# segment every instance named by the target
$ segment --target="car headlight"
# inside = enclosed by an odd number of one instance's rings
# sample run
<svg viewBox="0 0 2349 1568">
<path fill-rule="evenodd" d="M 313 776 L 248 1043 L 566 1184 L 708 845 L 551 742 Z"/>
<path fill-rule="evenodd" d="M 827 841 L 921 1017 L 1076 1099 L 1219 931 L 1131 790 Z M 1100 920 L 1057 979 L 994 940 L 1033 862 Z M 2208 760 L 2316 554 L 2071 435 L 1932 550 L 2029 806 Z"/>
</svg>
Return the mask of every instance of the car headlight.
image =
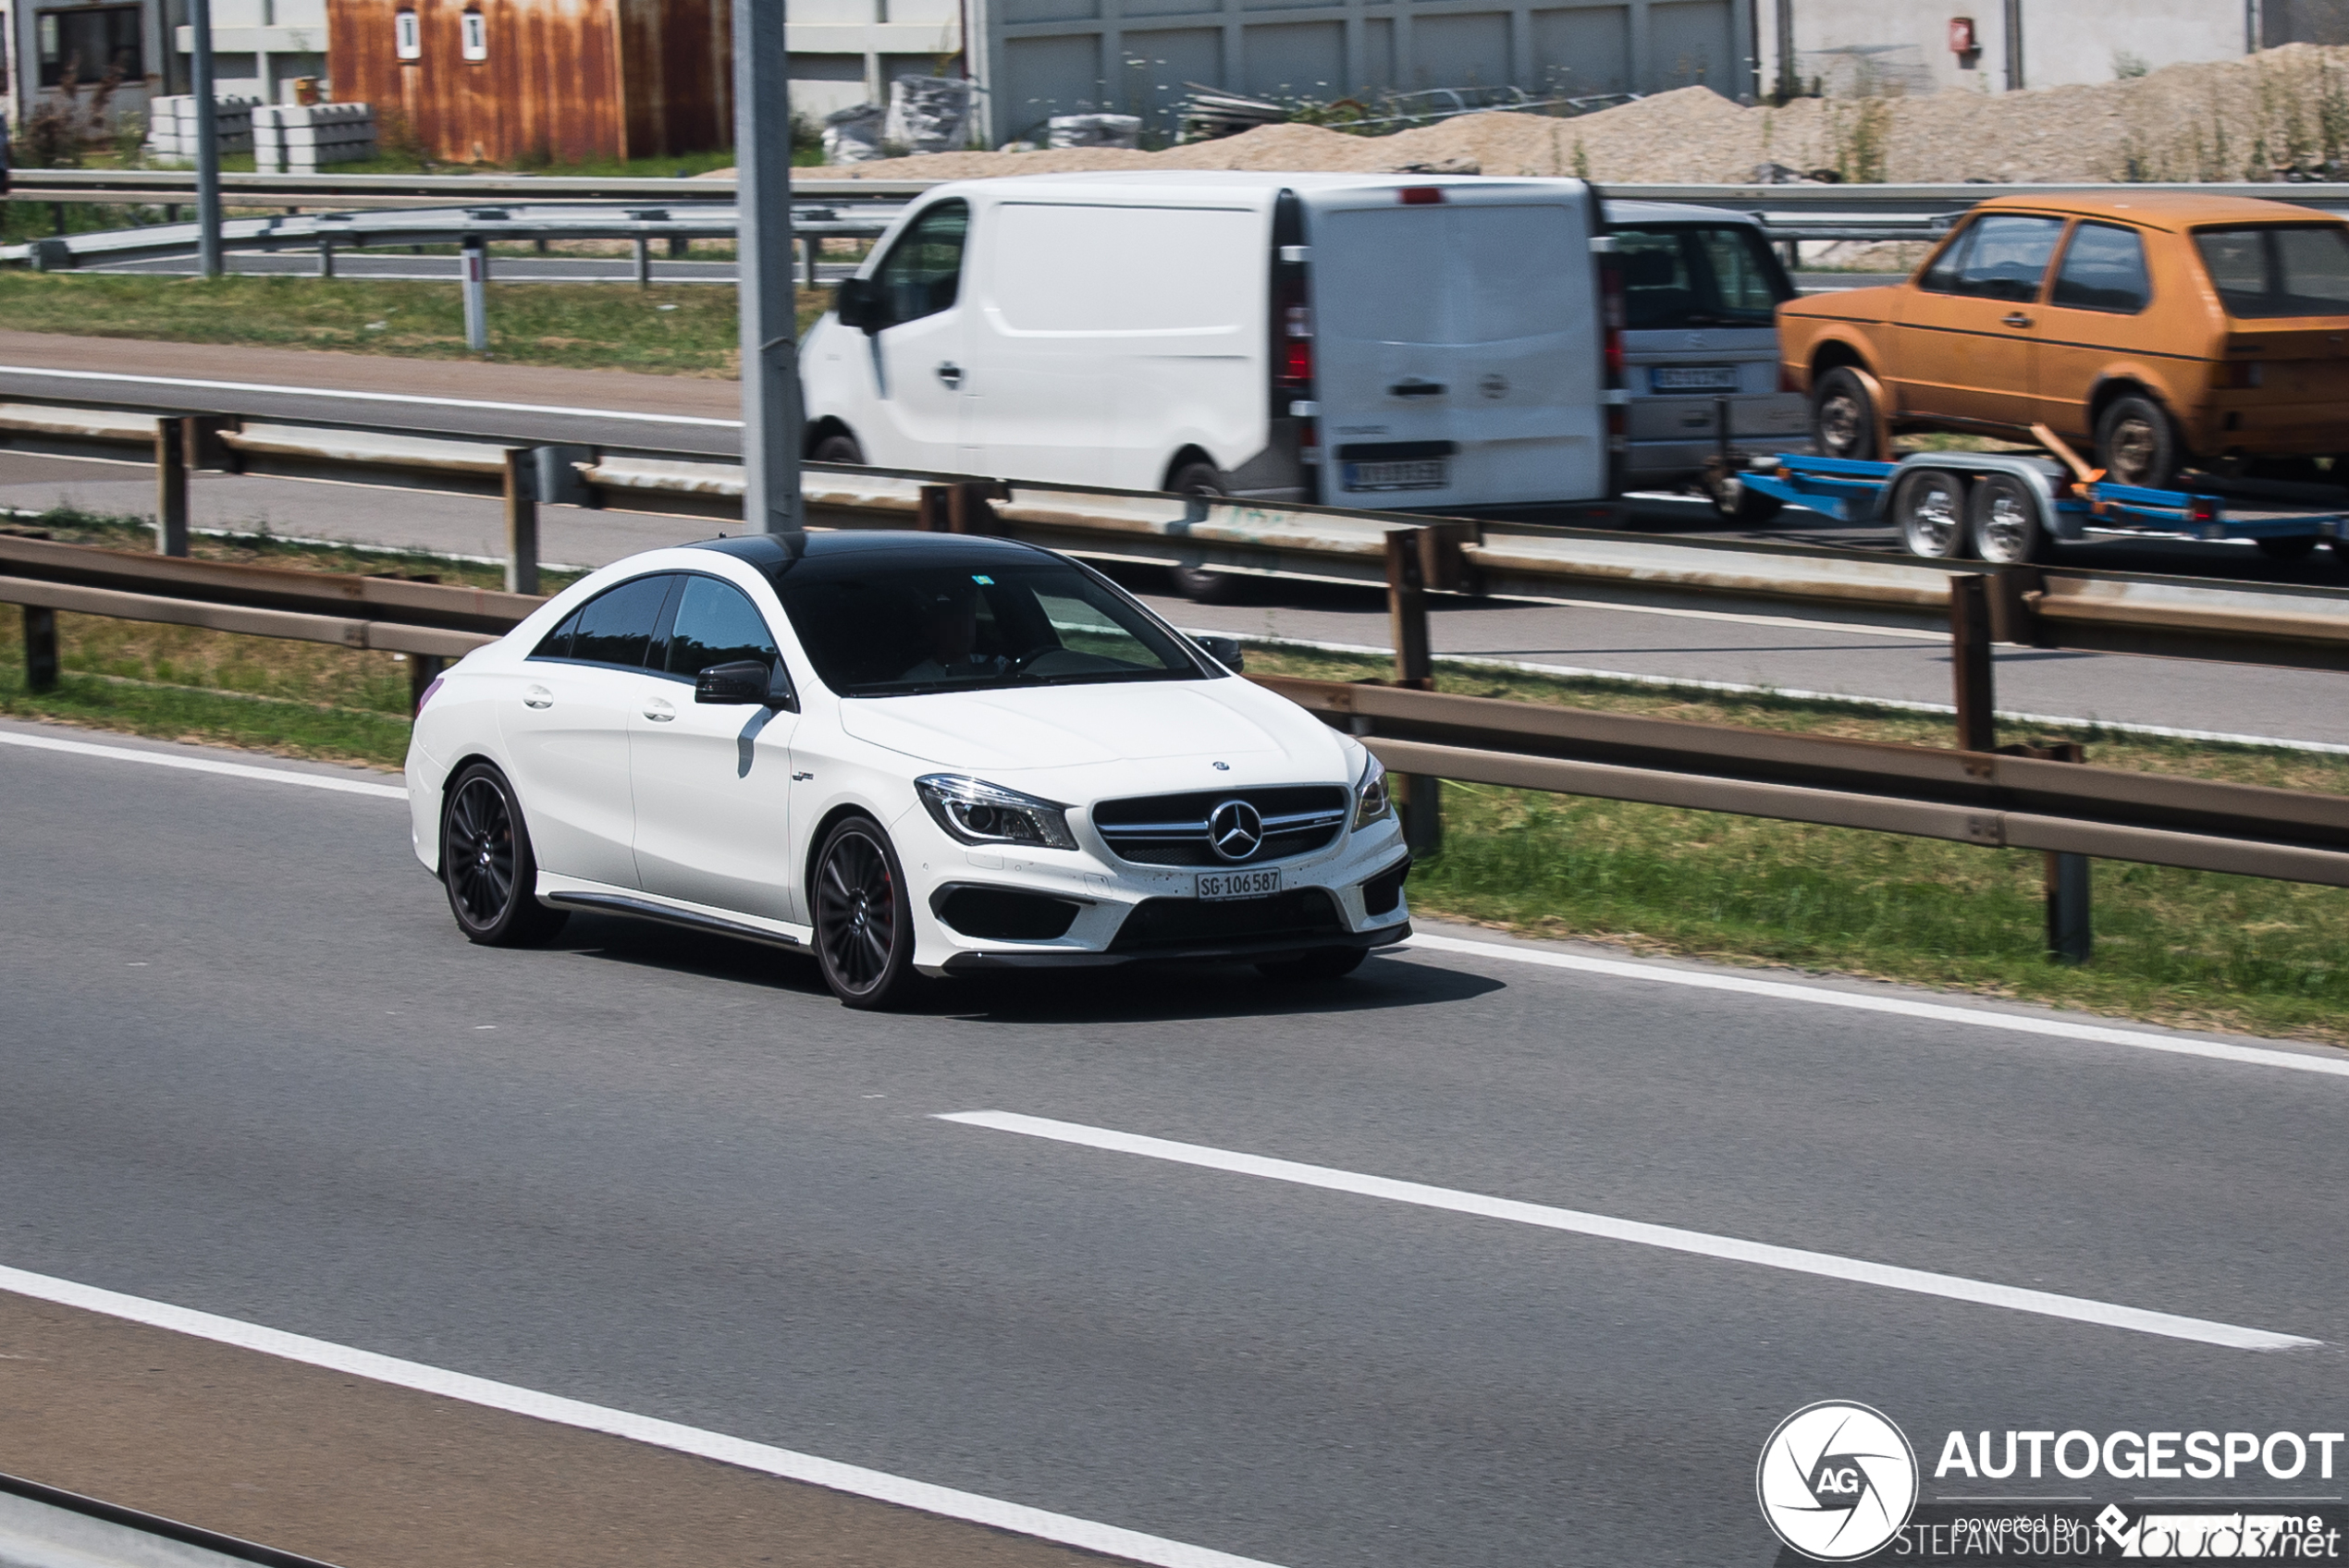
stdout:
<svg viewBox="0 0 2349 1568">
<path fill-rule="evenodd" d="M 916 779 L 916 790 L 933 819 L 951 836 L 968 844 L 1011 844 L 1074 850 L 1078 847 L 1067 825 L 1065 806 L 965 776 L 932 775 Z"/>
<path fill-rule="evenodd" d="M 1386 769 L 1375 755 L 1368 755 L 1364 773 L 1355 790 L 1356 804 L 1352 827 L 1358 830 L 1385 819 L 1394 815 L 1387 787 Z"/>
</svg>

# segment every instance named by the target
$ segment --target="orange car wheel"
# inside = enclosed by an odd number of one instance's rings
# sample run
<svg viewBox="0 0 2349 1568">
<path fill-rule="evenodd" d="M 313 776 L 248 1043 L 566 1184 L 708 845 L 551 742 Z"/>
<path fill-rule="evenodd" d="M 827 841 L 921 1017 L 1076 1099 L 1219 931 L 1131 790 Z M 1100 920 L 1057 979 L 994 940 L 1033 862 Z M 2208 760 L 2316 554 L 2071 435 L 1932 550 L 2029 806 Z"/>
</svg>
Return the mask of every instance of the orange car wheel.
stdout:
<svg viewBox="0 0 2349 1568">
<path fill-rule="evenodd" d="M 1813 431 L 1821 455 L 1853 460 L 1877 460 L 1883 456 L 1877 451 L 1877 412 L 1875 402 L 1862 380 L 1848 368 L 1839 367 L 1820 377 L 1813 399 Z"/>
<path fill-rule="evenodd" d="M 2182 466 L 2183 446 L 2173 422 L 2160 405 L 2148 397 L 2132 394 L 2115 399 L 2098 419 L 2097 434 L 2097 461 L 2110 478 L 2120 484 L 2155 489 L 2171 489 Z"/>
</svg>

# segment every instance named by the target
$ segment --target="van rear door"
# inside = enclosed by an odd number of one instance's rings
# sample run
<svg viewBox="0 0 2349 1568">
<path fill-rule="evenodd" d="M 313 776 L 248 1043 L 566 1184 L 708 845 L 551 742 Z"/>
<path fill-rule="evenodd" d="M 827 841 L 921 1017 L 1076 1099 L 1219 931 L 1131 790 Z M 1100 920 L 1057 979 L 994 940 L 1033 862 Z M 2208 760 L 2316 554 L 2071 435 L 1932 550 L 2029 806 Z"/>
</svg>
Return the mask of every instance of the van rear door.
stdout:
<svg viewBox="0 0 2349 1568">
<path fill-rule="evenodd" d="M 1605 495 L 1607 480 L 1599 300 L 1590 248 L 1593 202 L 1580 182 L 1476 182 L 1342 189 L 1306 192 L 1316 390 L 1325 459 L 1322 500 L 1342 507 L 1431 508 L 1587 499 Z"/>
</svg>

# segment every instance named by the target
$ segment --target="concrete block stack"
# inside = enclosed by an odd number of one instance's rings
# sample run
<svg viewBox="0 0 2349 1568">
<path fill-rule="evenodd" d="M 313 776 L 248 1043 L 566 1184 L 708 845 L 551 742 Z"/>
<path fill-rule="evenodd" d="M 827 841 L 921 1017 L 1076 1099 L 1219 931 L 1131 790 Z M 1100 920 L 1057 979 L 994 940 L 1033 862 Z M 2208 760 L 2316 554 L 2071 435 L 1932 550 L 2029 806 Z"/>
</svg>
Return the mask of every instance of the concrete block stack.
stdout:
<svg viewBox="0 0 2349 1568">
<path fill-rule="evenodd" d="M 334 103 L 330 104 L 262 105 L 252 112 L 252 135 L 257 173 L 315 173 L 321 166 L 372 158 L 376 153 L 376 125 L 371 104 Z"/>
<path fill-rule="evenodd" d="M 191 163 L 196 156 L 197 125 L 195 101 L 191 95 L 171 95 L 152 98 L 148 104 L 149 129 L 145 153 L 152 160 Z M 261 102 L 253 97 L 222 94 L 215 97 L 215 123 L 219 149 L 223 153 L 249 152 L 253 146 L 253 113 Z"/>
</svg>

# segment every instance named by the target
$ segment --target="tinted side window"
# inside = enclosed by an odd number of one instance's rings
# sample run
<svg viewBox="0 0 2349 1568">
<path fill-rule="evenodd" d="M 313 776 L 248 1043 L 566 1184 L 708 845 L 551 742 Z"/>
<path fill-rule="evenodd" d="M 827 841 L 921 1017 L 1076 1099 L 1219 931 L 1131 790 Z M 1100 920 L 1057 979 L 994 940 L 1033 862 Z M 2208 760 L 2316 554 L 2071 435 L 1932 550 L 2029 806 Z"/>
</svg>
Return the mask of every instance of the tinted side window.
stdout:
<svg viewBox="0 0 2349 1568">
<path fill-rule="evenodd" d="M 1612 230 L 1616 250 L 1615 268 L 1624 292 L 1626 327 L 1630 330 L 1770 325 L 1777 303 L 1793 293 L 1767 251 L 1762 234 L 1744 225 Z"/>
<path fill-rule="evenodd" d="M 577 615 L 578 628 L 567 656 L 573 660 L 637 668 L 644 668 L 673 577 L 664 573 L 636 579 L 609 589 L 583 606 Z"/>
<path fill-rule="evenodd" d="M 1979 220 L 1972 243 L 1960 267 L 1955 292 L 1970 296 L 2019 302 L 2034 301 L 2064 225 L 2061 219 L 1996 213 Z"/>
<path fill-rule="evenodd" d="M 731 585 L 707 576 L 687 577 L 668 643 L 667 673 L 689 678 L 712 666 L 744 661 L 761 662 L 772 672 L 781 657 L 763 618 L 748 596 Z"/>
<path fill-rule="evenodd" d="M 531 655 L 535 658 L 563 659 L 571 657 L 571 651 L 583 611 L 575 610 L 537 645 Z"/>
<path fill-rule="evenodd" d="M 2349 314 L 2349 229 L 2338 224 L 2306 224 L 2223 230 L 2196 230 L 2195 241 L 2227 312 L 2238 318 Z"/>
<path fill-rule="evenodd" d="M 892 248 L 874 277 L 888 322 L 895 325 L 945 311 L 954 305 L 969 218 L 966 203 L 948 201 L 926 211 Z"/>
<path fill-rule="evenodd" d="M 2085 223 L 2075 230 L 2058 274 L 2050 302 L 2060 306 L 2129 313 L 2143 310 L 2150 300 L 2150 288 L 2141 237 L 2135 231 L 2121 227 Z"/>
</svg>

